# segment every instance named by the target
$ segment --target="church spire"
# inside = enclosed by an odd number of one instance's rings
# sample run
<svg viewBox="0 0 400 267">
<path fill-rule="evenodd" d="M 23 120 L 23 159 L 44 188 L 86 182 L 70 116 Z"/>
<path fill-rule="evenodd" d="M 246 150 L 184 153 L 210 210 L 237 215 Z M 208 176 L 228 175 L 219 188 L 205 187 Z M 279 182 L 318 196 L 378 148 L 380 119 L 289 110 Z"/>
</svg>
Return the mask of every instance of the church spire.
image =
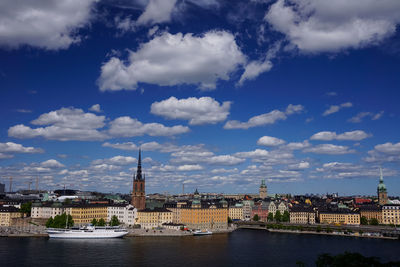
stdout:
<svg viewBox="0 0 400 267">
<path fill-rule="evenodd" d="M 138 163 L 136 177 L 135 179 L 138 180 L 142 180 L 142 176 L 141 161 L 141 149 L 139 149 L 139 152 Z"/>
</svg>

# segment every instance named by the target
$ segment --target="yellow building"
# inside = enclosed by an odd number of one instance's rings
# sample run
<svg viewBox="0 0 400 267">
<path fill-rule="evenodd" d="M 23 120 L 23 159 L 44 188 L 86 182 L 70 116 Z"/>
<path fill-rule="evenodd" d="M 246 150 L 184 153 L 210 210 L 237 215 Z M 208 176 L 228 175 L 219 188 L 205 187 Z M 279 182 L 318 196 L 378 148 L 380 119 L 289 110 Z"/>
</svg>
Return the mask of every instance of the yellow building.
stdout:
<svg viewBox="0 0 400 267">
<path fill-rule="evenodd" d="M 99 205 L 97 204 L 93 205 L 88 204 L 90 205 L 69 206 L 71 207 L 66 208 L 66 212 L 71 215 L 73 220 L 74 220 L 74 224 L 89 224 L 94 219 L 98 220 L 103 219 L 105 222 L 107 219 L 107 205 Z"/>
<path fill-rule="evenodd" d="M 382 223 L 385 224 L 389 224 L 400 225 L 400 205 L 391 204 L 387 204 L 387 205 L 382 206 Z"/>
<path fill-rule="evenodd" d="M 290 209 L 289 215 L 290 213 L 290 223 L 299 224 L 315 224 L 315 219 L 316 215 L 314 210 L 310 207 L 303 207 L 295 206 Z"/>
<path fill-rule="evenodd" d="M 380 206 L 374 205 L 364 205 L 366 206 L 361 206 L 359 210 L 361 218 L 362 217 L 364 217 L 369 221 L 374 218 L 375 219 L 377 219 L 378 223 L 382 223 L 382 210 Z"/>
<path fill-rule="evenodd" d="M 239 206 L 235 206 L 229 207 L 229 211 L 228 209 L 229 214 L 228 216 L 233 220 L 244 220 L 243 213 L 243 205 Z"/>
<path fill-rule="evenodd" d="M 14 207 L 0 207 L 0 226 L 12 226 L 13 224 L 13 219 L 15 218 L 19 218 L 23 217 L 23 213 L 20 212 L 20 210 Z"/>
<path fill-rule="evenodd" d="M 159 208 L 149 209 L 148 208 L 137 212 L 137 220 L 136 224 L 140 224 L 141 228 L 148 229 L 150 229 L 158 227 L 162 227 L 163 222 L 164 223 L 172 223 L 173 219 L 173 212 L 167 209 L 163 208 Z"/>
<path fill-rule="evenodd" d="M 359 213 L 349 212 L 345 212 L 323 211 L 319 213 L 319 217 L 320 223 L 329 224 L 337 224 L 356 225 L 360 225 L 360 215 Z"/>
</svg>

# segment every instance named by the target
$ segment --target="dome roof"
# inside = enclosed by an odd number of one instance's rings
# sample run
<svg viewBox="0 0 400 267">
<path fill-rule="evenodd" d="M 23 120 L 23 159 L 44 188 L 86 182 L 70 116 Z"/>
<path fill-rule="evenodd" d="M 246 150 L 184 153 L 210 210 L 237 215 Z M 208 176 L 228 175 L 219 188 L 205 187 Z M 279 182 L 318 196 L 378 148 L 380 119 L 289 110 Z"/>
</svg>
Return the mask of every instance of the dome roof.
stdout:
<svg viewBox="0 0 400 267">
<path fill-rule="evenodd" d="M 378 188 L 377 188 L 379 192 L 386 192 L 386 190 L 387 190 L 385 185 L 382 181 L 380 184 L 379 182 Z"/>
</svg>

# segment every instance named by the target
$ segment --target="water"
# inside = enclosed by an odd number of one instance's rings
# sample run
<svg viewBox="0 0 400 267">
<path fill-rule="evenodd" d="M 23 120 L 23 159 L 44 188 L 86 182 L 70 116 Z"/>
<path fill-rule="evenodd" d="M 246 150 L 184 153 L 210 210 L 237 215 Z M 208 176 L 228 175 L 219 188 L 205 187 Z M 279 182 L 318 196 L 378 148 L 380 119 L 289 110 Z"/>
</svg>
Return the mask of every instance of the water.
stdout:
<svg viewBox="0 0 400 267">
<path fill-rule="evenodd" d="M 0 238 L 0 266 L 121 266 L 200 266 L 204 267 L 219 266 L 296 266 L 296 261 L 303 261 L 308 266 L 313 266 L 318 254 L 325 253 L 337 254 L 345 251 L 358 252 L 366 256 L 376 256 L 386 261 L 400 261 L 400 241 L 394 240 L 367 239 L 333 236 L 269 233 L 264 231 L 248 230 L 239 230 L 229 234 L 194 237 L 137 237 L 120 239 L 100 240 L 59 240 L 40 238 Z"/>
</svg>

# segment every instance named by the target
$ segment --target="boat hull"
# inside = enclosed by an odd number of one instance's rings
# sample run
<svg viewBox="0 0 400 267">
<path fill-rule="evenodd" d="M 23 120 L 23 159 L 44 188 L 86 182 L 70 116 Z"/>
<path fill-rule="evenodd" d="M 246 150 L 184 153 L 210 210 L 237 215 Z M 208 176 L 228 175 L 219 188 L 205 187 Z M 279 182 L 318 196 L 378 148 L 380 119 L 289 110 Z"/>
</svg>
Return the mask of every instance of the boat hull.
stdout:
<svg viewBox="0 0 400 267">
<path fill-rule="evenodd" d="M 128 232 L 126 231 L 103 231 L 99 230 L 93 231 L 75 230 L 63 231 L 52 230 L 48 230 L 47 232 L 50 238 L 65 239 L 102 239 L 117 238 L 121 238 L 128 234 Z"/>
</svg>

